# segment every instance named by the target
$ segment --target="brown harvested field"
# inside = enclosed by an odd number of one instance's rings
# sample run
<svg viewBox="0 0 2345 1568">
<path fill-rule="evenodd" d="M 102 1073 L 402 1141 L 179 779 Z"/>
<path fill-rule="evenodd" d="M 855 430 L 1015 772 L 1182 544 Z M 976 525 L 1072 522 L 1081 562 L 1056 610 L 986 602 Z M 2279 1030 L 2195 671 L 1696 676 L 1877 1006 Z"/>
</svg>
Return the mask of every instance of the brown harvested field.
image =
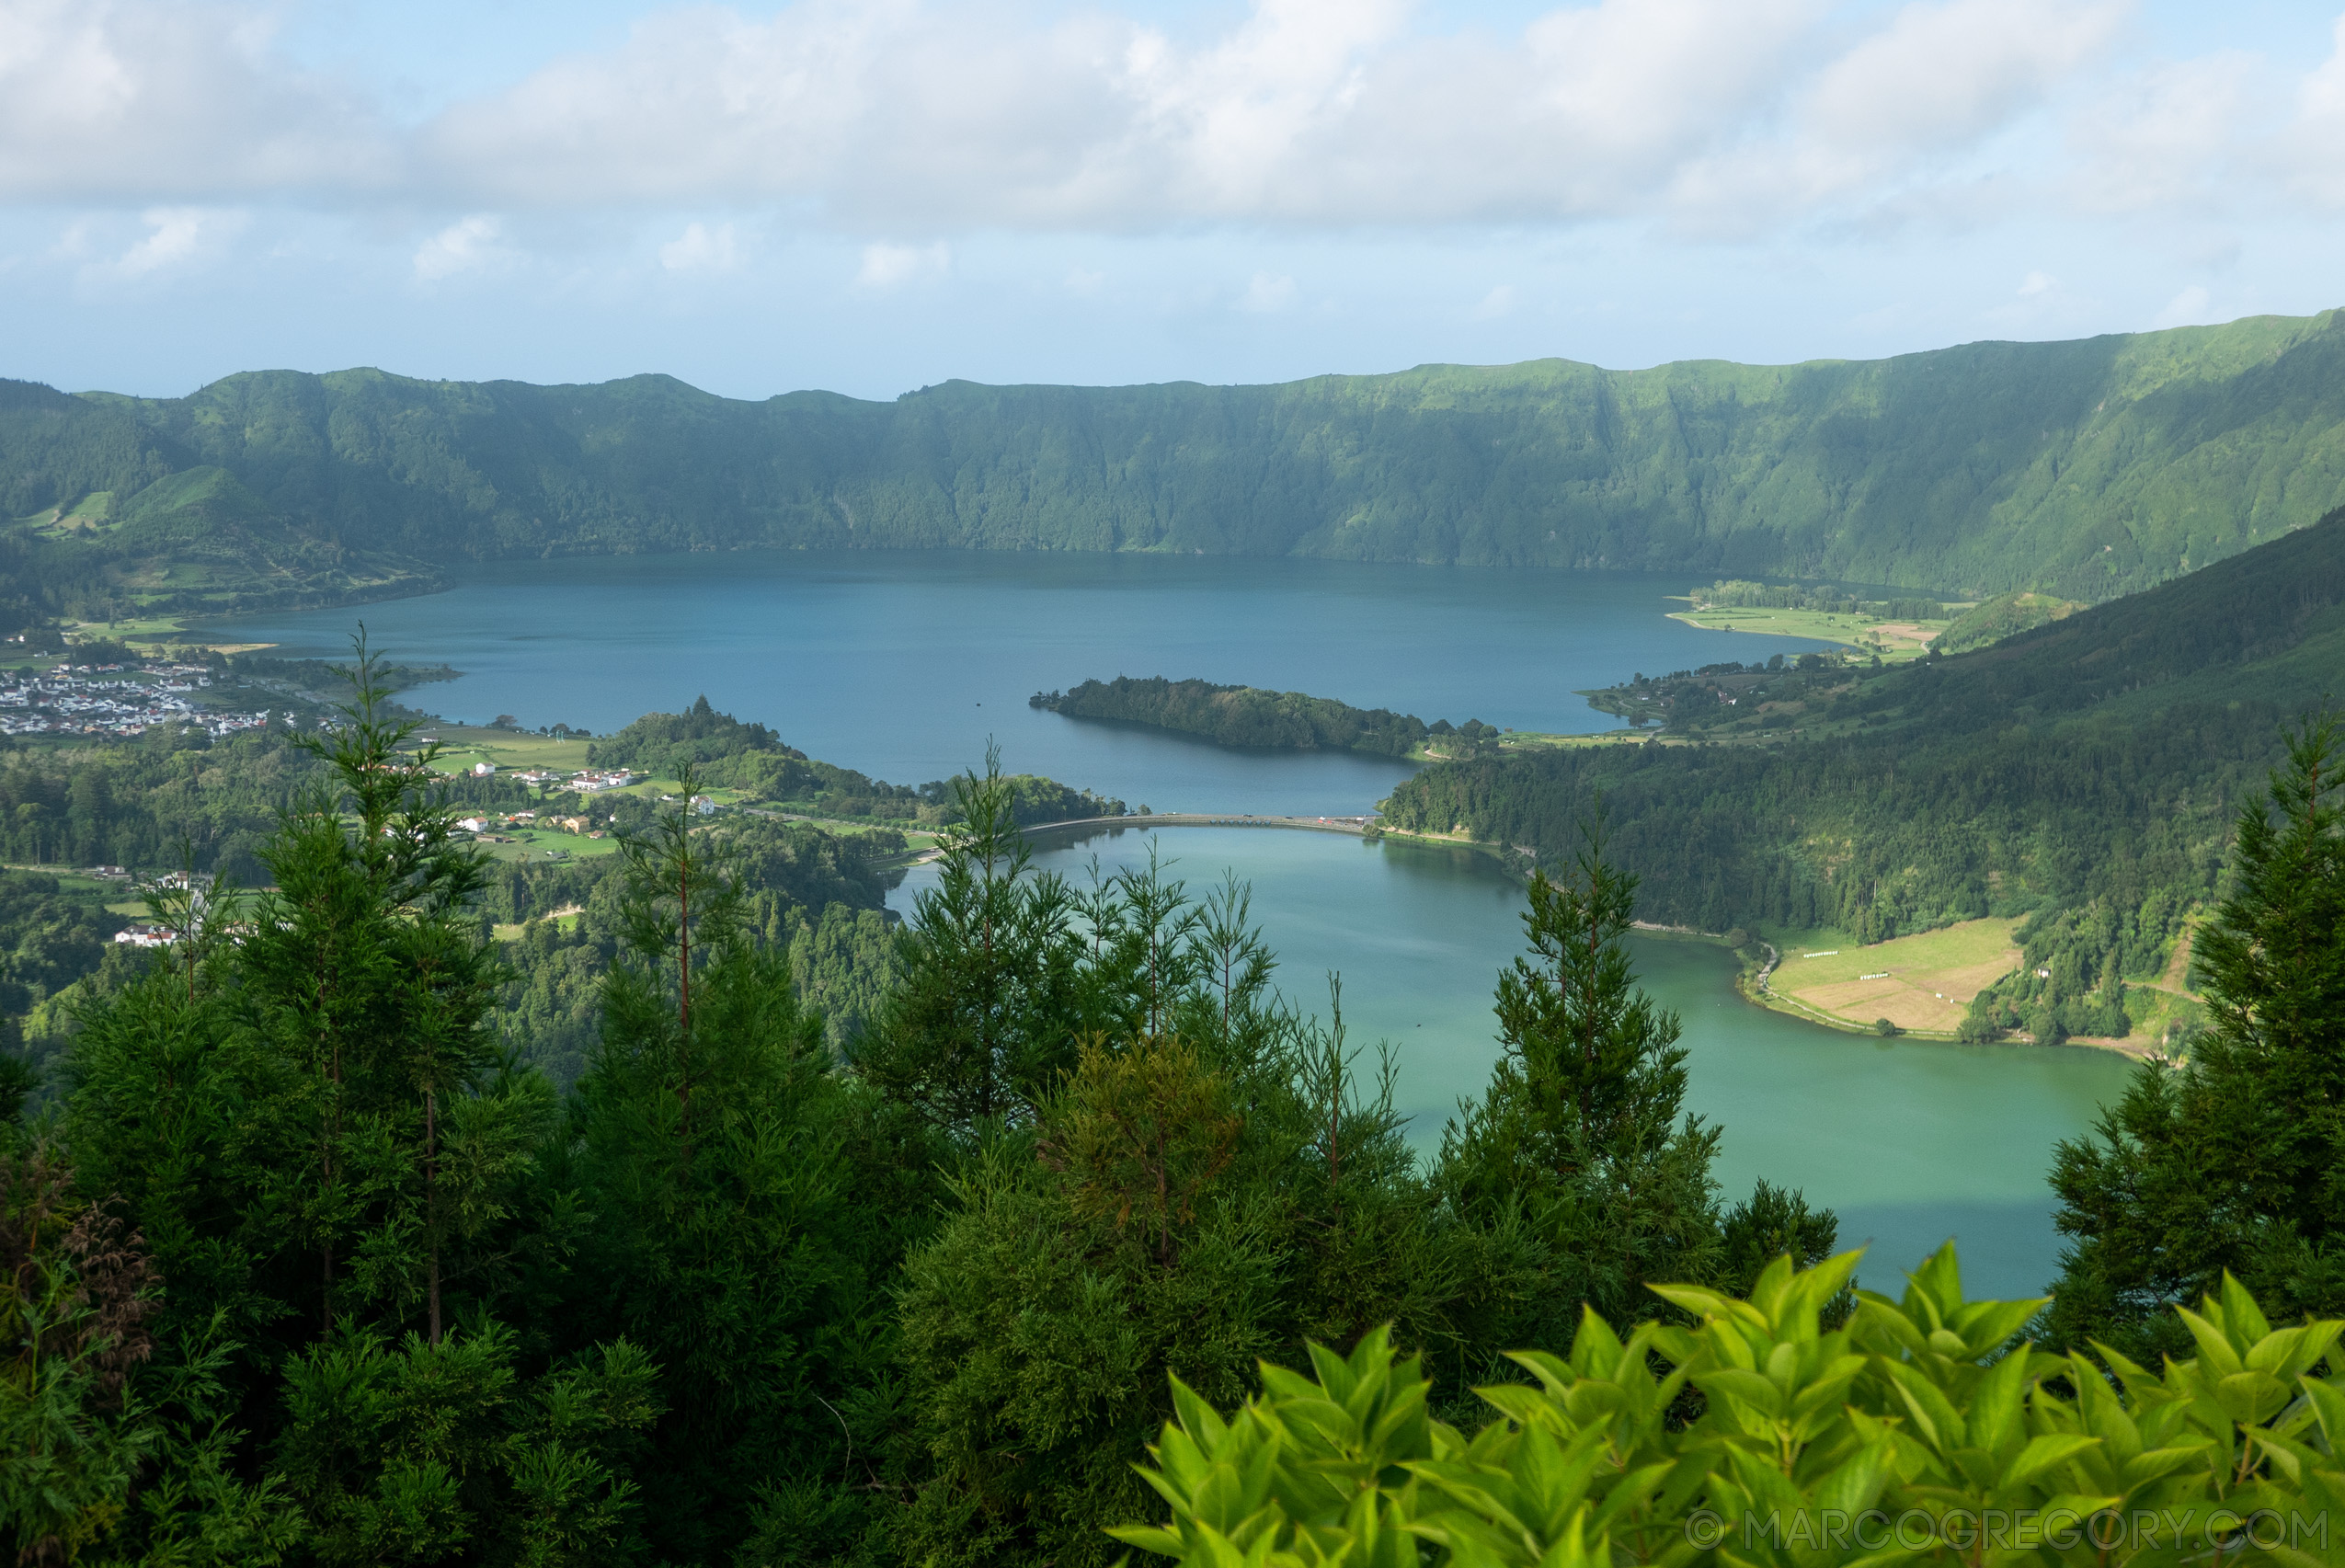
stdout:
<svg viewBox="0 0 2345 1568">
<path fill-rule="evenodd" d="M 2021 955 L 2009 940 L 2015 921 L 1989 918 L 1881 944 L 1813 953 L 1789 950 L 1772 978 L 1771 988 L 1780 995 L 1859 1027 L 1884 1017 L 1905 1030 L 1951 1034 L 1961 1023 L 1973 995 L 2019 966 Z"/>
<path fill-rule="evenodd" d="M 1926 628 L 1914 623 L 1892 622 L 1879 624 L 1871 628 L 1873 635 L 1886 642 L 1924 647 L 1938 635 L 1938 629 Z"/>
</svg>

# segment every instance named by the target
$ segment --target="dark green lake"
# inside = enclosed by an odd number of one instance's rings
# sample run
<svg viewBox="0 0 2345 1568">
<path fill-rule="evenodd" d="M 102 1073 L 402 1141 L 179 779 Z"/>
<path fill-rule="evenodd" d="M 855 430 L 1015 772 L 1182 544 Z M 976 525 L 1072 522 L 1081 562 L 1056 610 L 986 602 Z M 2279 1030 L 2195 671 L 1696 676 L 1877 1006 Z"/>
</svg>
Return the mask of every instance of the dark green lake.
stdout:
<svg viewBox="0 0 2345 1568">
<path fill-rule="evenodd" d="M 1408 771 L 1400 763 L 1347 755 L 1240 752 L 1140 731 L 1089 726 L 1026 707 L 1030 692 L 1121 673 L 1244 681 L 1437 716 L 1560 732 L 1611 727 L 1573 692 L 1629 677 L 1815 645 L 1694 631 L 1664 616 L 1690 583 L 1619 574 L 1517 573 L 1298 561 L 1025 555 L 772 553 L 533 562 L 479 568 L 446 593 L 369 607 L 362 614 L 379 647 L 468 672 L 420 698 L 450 717 L 609 727 L 702 694 L 818 757 L 902 783 L 938 778 L 979 761 L 989 736 L 1001 742 L 1006 764 L 1169 810 L 1334 814 L 1368 808 Z M 1733 994 L 1728 956 L 1703 943 L 1652 938 L 1636 946 L 1644 983 L 1684 1018 L 1694 1110 L 1726 1128 L 1721 1179 L 1736 1195 L 1761 1173 L 1838 1209 L 1844 1242 L 1874 1243 L 1869 1279 L 1882 1286 L 1950 1235 L 1959 1237 L 1974 1289 L 2031 1293 L 2054 1272 L 2057 1248 L 2043 1177 L 2055 1141 L 2082 1133 L 2125 1076 L 2122 1060 L 2083 1049 L 1980 1048 L 1846 1036 L 1750 1007 Z M 1058 869 L 1144 857 L 1151 838 L 1198 888 L 1230 867 L 1251 880 L 1287 995 L 1323 1012 L 1328 972 L 1340 971 L 1354 1039 L 1392 1042 L 1417 1141 L 1429 1148 L 1458 1097 L 1479 1091 L 1494 1053 L 1490 1001 L 1496 973 L 1519 947 L 1520 891 L 1484 856 L 1289 830 L 1203 829 L 1109 833 L 1044 851 Z M 337 654 L 361 612 L 337 611 L 242 619 L 221 629 L 302 654 Z"/>
</svg>

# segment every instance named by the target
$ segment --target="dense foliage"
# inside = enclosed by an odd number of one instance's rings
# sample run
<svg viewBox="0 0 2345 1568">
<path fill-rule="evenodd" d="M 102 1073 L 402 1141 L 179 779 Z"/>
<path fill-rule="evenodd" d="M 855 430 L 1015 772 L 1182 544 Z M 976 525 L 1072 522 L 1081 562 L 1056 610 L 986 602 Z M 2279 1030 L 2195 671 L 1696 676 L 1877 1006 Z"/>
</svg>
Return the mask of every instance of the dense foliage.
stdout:
<svg viewBox="0 0 2345 1568">
<path fill-rule="evenodd" d="M 35 1072 L 45 1071 L 78 1026 L 74 1013 L 90 983 L 110 989 L 136 967 L 109 939 L 131 921 L 105 905 L 136 901 L 146 878 L 187 869 L 235 886 L 258 887 L 274 876 L 260 851 L 278 830 L 281 813 L 320 781 L 318 761 L 282 730 L 271 729 L 215 742 L 194 731 L 160 730 L 132 743 L 0 753 L 0 856 L 29 864 L 128 867 L 132 880 L 60 879 L 51 872 L 0 872 L 0 1048 L 20 1052 Z M 837 835 L 807 823 L 737 813 L 720 819 L 762 935 L 780 950 L 802 925 L 812 934 L 795 964 L 799 990 L 820 1008 L 834 1044 L 851 1038 L 885 985 L 892 945 L 881 911 L 907 841 L 889 828 Z M 485 922 L 522 927 L 502 952 L 509 972 L 494 1015 L 505 1038 L 565 1088 L 579 1075 L 599 1026 L 599 986 L 617 948 L 609 857 L 495 863 L 486 866 L 473 908 Z M 509 778 L 454 775 L 438 784 L 448 803 L 469 810 L 510 810 L 550 804 Z M 649 824 L 657 806 L 630 795 L 566 796 L 569 806 L 599 826 Z M 1087 813 L 1094 799 L 1042 780 L 1020 780 L 1024 812 L 1038 820 Z M 314 682 L 322 668 L 239 658 L 245 674 Z M 429 673 L 383 666 L 386 686 Z"/>
<path fill-rule="evenodd" d="M 1966 1300 L 1951 1244 L 1913 1275 L 1900 1300 L 1869 1290 L 1838 1310 L 1854 1253 L 1804 1272 L 1776 1263 L 1744 1300 L 1705 1288 L 1655 1287 L 1687 1320 L 1620 1333 L 1591 1311 L 1561 1354 L 1529 1350 L 1514 1358 L 1532 1378 L 1480 1390 L 1485 1423 L 1471 1436 L 1436 1418 L 1424 1366 L 1372 1333 L 1347 1358 L 1313 1345 L 1311 1378 L 1265 1365 L 1259 1393 L 1226 1418 L 1188 1388 L 1151 1451 L 1159 1524 L 1124 1524 L 1119 1539 L 1196 1568 L 1401 1568 L 1424 1562 L 1487 1568 L 1598 1568 L 1619 1562 L 1801 1568 L 1831 1563 L 2282 1563 L 2295 1568 L 2335 1561 L 2345 1495 L 2345 1384 L 2333 1357 L 2345 1322 L 2273 1326 L 2236 1280 L 2174 1319 L 2194 1350 L 2154 1371 L 2115 1356 L 2051 1356 L 2013 1339 L 2042 1302 Z"/>
<path fill-rule="evenodd" d="M 1732 607 L 1794 609 L 1842 614 L 1861 614 L 1891 620 L 1929 620 L 1944 616 L 1948 608 L 1936 600 L 1918 598 L 1864 600 L 1832 588 L 1766 583 L 1738 579 L 1718 581 L 1694 591 L 1691 598 L 1698 608 Z"/>
<path fill-rule="evenodd" d="M 1363 1088 L 1336 995 L 1324 1025 L 1282 999 L 1241 883 L 1195 897 L 1151 864 L 1081 887 L 1030 868 L 1012 784 L 997 769 L 958 781 L 941 874 L 899 936 L 869 910 L 780 891 L 868 892 L 829 837 L 803 825 L 658 813 L 600 868 L 497 866 L 454 828 L 456 807 L 362 667 L 348 723 L 305 745 L 313 783 L 257 852 L 273 885 L 251 902 L 188 888 L 161 915 L 181 939 L 86 998 L 65 1064 L 63 1115 L 0 1134 L 0 1249 L 17 1269 L 14 1309 L 45 1339 L 0 1403 L 18 1467 L 6 1493 L 9 1543 L 40 1560 L 156 1563 L 1095 1562 L 1115 1554 L 1103 1528 L 1144 1502 L 1129 1460 L 1171 1410 L 1168 1373 L 1234 1399 L 1256 1361 L 1387 1323 L 1437 1359 L 1447 1399 L 1495 1368 L 1504 1345 L 1586 1298 L 1652 1312 L 1638 1285 L 1660 1271 L 1741 1288 L 1780 1251 L 1812 1262 L 1831 1248 L 1833 1219 L 1767 1185 L 1728 1211 L 1708 1173 L 1715 1134 L 1678 1118 L 1675 1024 L 1635 993 L 1619 943 L 1630 887 L 1591 854 L 1578 881 L 1535 884 L 1528 957 L 1500 997 L 1510 1063 L 1441 1161 L 1422 1168 L 1402 1142 L 1387 1077 Z M 855 995 L 865 1027 L 832 1042 L 806 999 L 829 986 Z M 1667 1211 L 1615 1212 L 1666 1168 Z M 529 917 L 502 949 L 483 933 L 491 909 Z M 546 1074 L 547 1036 L 569 1042 L 568 1092 Z M 1583 1001 L 1558 1012 L 1545 992 L 1594 980 Z"/>
<path fill-rule="evenodd" d="M 1117 678 L 1111 681 L 1086 681 L 1070 691 L 1035 693 L 1029 704 L 1071 717 L 1137 724 L 1201 736 L 1226 746 L 1309 750 L 1331 748 L 1408 758 L 1428 744 L 1462 733 L 1470 743 L 1491 728 L 1474 720 L 1460 727 L 1440 720 L 1430 726 L 1415 716 L 1384 709 L 1362 710 L 1333 699 L 1189 680 Z"/>
<path fill-rule="evenodd" d="M 1236 883 L 1195 901 L 1150 866 L 1085 889 L 1029 871 L 997 784 L 964 789 L 967 821 L 936 887 L 922 897 L 898 963 L 898 990 L 854 1059 L 861 1078 L 966 1154 L 939 1233 L 909 1257 L 901 1322 L 913 1413 L 915 1492 L 898 1548 L 921 1562 L 1110 1562 L 1115 1548 L 1097 1532 L 1144 1496 L 1126 1460 L 1167 1413 L 1166 1375 L 1217 1391 L 1241 1388 L 1256 1359 L 1387 1322 L 1436 1359 L 1453 1397 L 1497 1366 L 1496 1352 L 1585 1299 L 1623 1300 L 1631 1315 L 1657 1309 L 1636 1287 L 1658 1272 L 1744 1285 L 1780 1249 L 1811 1262 L 1830 1252 L 1836 1222 L 1764 1184 L 1748 1202 L 1723 1210 L 1710 1169 L 1716 1134 L 1676 1120 L 1682 1077 L 1675 1024 L 1634 991 L 1621 942 L 1628 886 L 1592 855 L 1582 882 L 1536 885 L 1526 923 L 1534 951 L 1500 995 L 1510 1053 L 1487 1098 L 1423 1171 L 1402 1145 L 1389 1091 L 1357 1089 L 1336 994 L 1327 1025 L 1305 1020 L 1268 990 L 1273 963 Z M 1594 975 L 1598 990 L 1560 1012 L 1539 999 Z"/>
<path fill-rule="evenodd" d="M 373 371 L 239 373 L 182 398 L 72 397 L 28 383 L 0 383 L 0 516 L 37 520 L 9 541 L 27 602 L 52 611 L 135 601 L 188 607 L 415 589 L 457 560 L 570 553 L 784 546 L 1134 550 L 1825 578 L 1978 595 L 2031 587 L 2094 601 L 2191 570 L 2311 521 L 2345 498 L 2339 396 L 2345 322 L 2331 313 L 2061 343 L 1981 343 L 1877 361 L 1767 367 L 1698 361 L 1622 372 L 1554 360 L 1498 368 L 1441 366 L 1265 386 L 994 387 L 951 382 L 881 404 L 814 392 L 736 403 L 654 374 L 590 387 L 412 381 Z"/>
<path fill-rule="evenodd" d="M 2183 911 L 2169 890 L 2154 890 L 2130 908 L 2109 897 L 2095 898 L 2079 906 L 2047 904 L 2013 933 L 2022 953 L 2019 968 L 1978 992 L 1959 1037 L 1977 1043 L 2019 1030 L 2040 1044 L 2054 1044 L 2070 1036 L 2122 1037 L 2130 1033 L 2125 981 L 2151 981 L 2169 968 L 2169 950 L 2183 922 Z"/>
<path fill-rule="evenodd" d="M 734 814 L 706 830 L 726 850 L 728 872 L 742 887 L 744 923 L 775 952 L 787 950 L 795 992 L 821 1013 L 828 1039 L 841 1048 L 858 1033 L 887 985 L 894 943 L 885 896 L 901 876 L 894 859 L 903 847 L 902 836 L 884 830 L 841 837 L 804 823 Z M 497 924 L 519 926 L 500 951 L 509 977 L 500 992 L 493 1023 L 511 1048 L 566 1089 L 583 1073 L 601 1028 L 601 992 L 611 964 L 619 956 L 625 888 L 622 860 L 607 856 L 560 863 L 503 864 L 489 868 L 482 898 L 483 913 Z"/>
</svg>

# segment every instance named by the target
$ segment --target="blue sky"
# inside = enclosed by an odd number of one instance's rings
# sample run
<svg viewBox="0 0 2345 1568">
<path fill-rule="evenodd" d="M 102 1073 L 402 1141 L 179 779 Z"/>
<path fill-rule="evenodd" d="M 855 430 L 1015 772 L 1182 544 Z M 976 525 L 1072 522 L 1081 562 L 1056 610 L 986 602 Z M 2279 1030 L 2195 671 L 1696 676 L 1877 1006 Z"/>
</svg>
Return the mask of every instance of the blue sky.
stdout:
<svg viewBox="0 0 2345 1568">
<path fill-rule="evenodd" d="M 576 381 L 659 370 L 734 396 L 818 386 L 879 398 L 939 381 L 1249 381 L 1560 355 L 1608 365 L 1875 356 L 1985 338 L 2065 338 L 2345 305 L 2337 257 L 2345 206 L 2345 67 L 2337 7 L 2243 0 L 2219 6 L 2121 0 L 1614 0 L 1556 6 L 1509 0 L 1134 0 L 1089 5 L 807 0 L 778 6 L 339 0 L 0 0 L 0 373 L 67 386 L 175 395 L 239 368 L 373 365 L 420 376 Z"/>
</svg>

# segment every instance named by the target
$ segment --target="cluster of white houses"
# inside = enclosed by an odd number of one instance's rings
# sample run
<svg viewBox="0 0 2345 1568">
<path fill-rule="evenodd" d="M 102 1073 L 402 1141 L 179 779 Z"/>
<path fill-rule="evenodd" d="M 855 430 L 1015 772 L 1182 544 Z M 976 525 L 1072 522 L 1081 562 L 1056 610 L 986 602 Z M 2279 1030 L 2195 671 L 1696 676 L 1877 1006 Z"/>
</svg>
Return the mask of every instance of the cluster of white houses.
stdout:
<svg viewBox="0 0 2345 1568">
<path fill-rule="evenodd" d="M 532 787 L 557 786 L 575 793 L 590 794 L 625 787 L 642 781 L 646 775 L 642 773 L 623 768 L 604 770 L 590 770 L 566 774 L 547 769 L 528 770 L 510 775 L 520 783 Z M 475 765 L 471 771 L 476 776 L 493 775 L 497 770 L 492 763 L 481 762 Z"/>
<path fill-rule="evenodd" d="M 593 828 L 591 820 L 584 816 L 558 816 L 524 810 L 509 814 L 487 814 L 468 816 L 458 819 L 455 825 L 459 830 L 478 834 L 489 833 L 499 828 L 550 828 L 599 839 L 604 836 L 603 831 Z"/>
<path fill-rule="evenodd" d="M 212 683 L 204 666 L 153 662 L 141 665 L 60 666 L 46 671 L 0 671 L 0 735 L 136 737 L 155 725 L 175 724 L 200 727 L 215 738 L 267 727 L 270 712 L 237 713 L 198 707 L 189 695 Z"/>
</svg>

